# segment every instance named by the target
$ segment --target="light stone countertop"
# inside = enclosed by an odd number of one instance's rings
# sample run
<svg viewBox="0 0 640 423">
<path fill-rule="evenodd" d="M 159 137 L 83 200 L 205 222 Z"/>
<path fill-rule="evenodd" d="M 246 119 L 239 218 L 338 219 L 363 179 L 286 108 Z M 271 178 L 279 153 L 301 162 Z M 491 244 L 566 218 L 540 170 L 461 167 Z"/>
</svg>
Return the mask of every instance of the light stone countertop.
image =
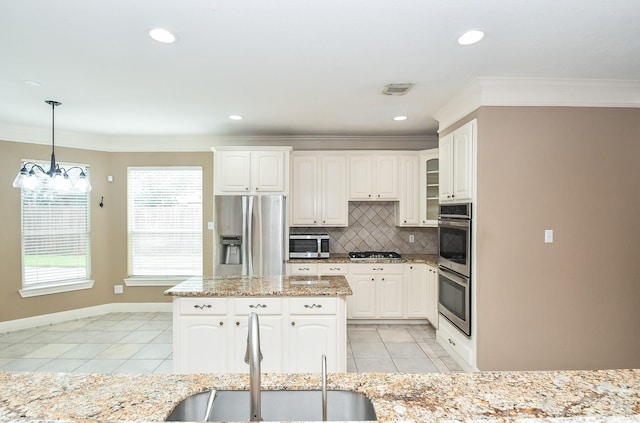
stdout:
<svg viewBox="0 0 640 423">
<path fill-rule="evenodd" d="M 438 260 L 438 255 L 430 254 L 402 254 L 400 259 L 377 259 L 355 260 L 351 260 L 347 254 L 331 254 L 331 257 L 322 259 L 289 259 L 288 263 L 293 264 L 316 263 L 349 263 L 356 264 L 379 263 L 425 263 L 433 266 L 437 266 Z"/>
<path fill-rule="evenodd" d="M 165 291 L 164 294 L 170 296 L 191 297 L 320 297 L 324 296 L 337 297 L 352 295 L 352 290 L 344 276 L 324 276 L 306 275 L 304 276 L 228 276 L 204 277 L 193 277 Z"/>
<path fill-rule="evenodd" d="M 352 373 L 328 374 L 328 388 L 360 392 L 372 400 L 379 422 L 443 422 L 454 421 L 477 422 L 602 422 L 640 421 L 640 370 L 605 370 L 601 371 L 507 372 L 454 373 L 450 374 L 360 374 Z M 184 375 L 172 374 L 68 374 L 0 372 L 0 421 L 33 422 L 37 421 L 62 422 L 162 422 L 183 398 L 212 388 L 219 389 L 248 389 L 248 376 L 235 374 Z M 321 377 L 317 374 L 301 374 L 287 375 L 263 374 L 263 390 L 286 389 L 319 389 Z"/>
</svg>

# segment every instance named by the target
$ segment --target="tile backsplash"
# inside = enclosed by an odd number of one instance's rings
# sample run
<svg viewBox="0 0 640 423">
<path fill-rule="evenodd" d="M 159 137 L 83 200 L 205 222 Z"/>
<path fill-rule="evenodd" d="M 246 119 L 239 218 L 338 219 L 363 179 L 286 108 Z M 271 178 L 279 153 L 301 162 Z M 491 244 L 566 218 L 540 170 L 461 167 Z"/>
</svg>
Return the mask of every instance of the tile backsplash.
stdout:
<svg viewBox="0 0 640 423">
<path fill-rule="evenodd" d="M 437 228 L 401 227 L 395 226 L 395 215 L 394 202 L 349 202 L 349 227 L 293 227 L 289 229 L 292 234 L 309 233 L 328 233 L 330 237 L 330 252 L 336 254 L 354 251 L 394 251 L 403 254 L 437 254 L 438 245 Z M 414 235 L 415 241 L 410 244 L 408 235 Z"/>
</svg>

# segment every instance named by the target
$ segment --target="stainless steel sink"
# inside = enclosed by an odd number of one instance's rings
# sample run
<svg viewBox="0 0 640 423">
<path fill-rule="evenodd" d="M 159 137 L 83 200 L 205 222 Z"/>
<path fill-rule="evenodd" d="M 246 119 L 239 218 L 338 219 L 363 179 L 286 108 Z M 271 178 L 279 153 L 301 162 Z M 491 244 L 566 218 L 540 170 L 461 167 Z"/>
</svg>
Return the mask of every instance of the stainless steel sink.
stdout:
<svg viewBox="0 0 640 423">
<path fill-rule="evenodd" d="M 279 390 L 277 391 L 262 391 L 261 401 L 262 417 L 264 421 L 322 421 L 322 390 Z M 363 395 L 351 391 L 329 390 L 327 397 L 327 421 L 377 421 L 376 413 L 370 400 Z M 250 402 L 249 391 L 217 391 L 209 421 L 250 421 Z M 188 397 L 176 406 L 166 421 L 203 421 L 205 414 L 209 391 Z"/>
</svg>

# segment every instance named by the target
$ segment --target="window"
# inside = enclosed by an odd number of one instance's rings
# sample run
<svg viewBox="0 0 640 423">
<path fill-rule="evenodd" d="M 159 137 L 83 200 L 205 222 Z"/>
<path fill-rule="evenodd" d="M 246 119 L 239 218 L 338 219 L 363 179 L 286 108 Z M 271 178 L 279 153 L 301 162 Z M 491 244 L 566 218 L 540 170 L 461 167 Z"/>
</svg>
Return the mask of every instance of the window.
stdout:
<svg viewBox="0 0 640 423">
<path fill-rule="evenodd" d="M 128 282 L 136 278 L 160 279 L 175 276 L 189 276 L 202 275 L 202 171 L 201 167 L 128 167 L 128 258 L 129 272 L 131 279 L 127 280 L 127 285 L 136 285 Z"/>
<path fill-rule="evenodd" d="M 35 190 L 21 189 L 22 224 L 22 268 L 23 281 L 20 293 L 23 297 L 90 288 L 93 283 L 90 279 L 90 234 L 89 211 L 89 194 L 69 191 L 61 192 L 53 190 L 50 176 L 38 172 L 37 176 L 40 183 Z M 84 164 L 59 163 L 65 167 L 77 166 L 86 167 L 89 177 L 89 167 Z M 47 169 L 50 163 L 45 162 L 29 160 Z"/>
</svg>

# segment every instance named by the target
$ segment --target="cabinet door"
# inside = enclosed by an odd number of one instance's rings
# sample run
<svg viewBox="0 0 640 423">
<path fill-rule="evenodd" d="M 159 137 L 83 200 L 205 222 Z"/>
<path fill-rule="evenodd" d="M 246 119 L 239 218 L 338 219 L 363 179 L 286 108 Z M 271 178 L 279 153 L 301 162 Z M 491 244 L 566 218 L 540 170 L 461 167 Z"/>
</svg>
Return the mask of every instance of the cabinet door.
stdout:
<svg viewBox="0 0 640 423">
<path fill-rule="evenodd" d="M 259 315 L 260 339 L 260 346 L 263 357 L 261 364 L 261 372 L 266 373 L 283 371 L 283 352 L 282 347 L 283 341 L 282 320 L 282 316 L 271 316 Z M 235 316 L 232 330 L 233 336 L 233 348 L 231 360 L 230 372 L 243 373 L 249 373 L 249 366 L 244 361 L 247 345 L 248 323 L 248 316 Z"/>
<path fill-rule="evenodd" d="M 439 325 L 438 302 L 438 277 L 437 268 L 432 266 L 427 265 L 426 280 L 427 295 L 426 296 L 426 317 L 435 329 L 438 329 Z"/>
<path fill-rule="evenodd" d="M 337 371 L 337 341 L 336 337 L 337 329 L 337 322 L 335 316 L 300 316 L 292 315 L 289 319 L 289 365 L 288 372 L 293 373 L 318 373 L 321 369 L 321 356 L 326 354 L 328 371 L 334 372 Z"/>
<path fill-rule="evenodd" d="M 399 202 L 397 203 L 396 222 L 397 226 L 416 226 L 420 223 L 419 218 L 420 203 L 419 202 L 419 158 L 416 156 L 401 156 L 399 159 L 399 188 L 400 192 L 399 197 Z"/>
<path fill-rule="evenodd" d="M 292 226 L 315 226 L 318 222 L 318 201 L 320 194 L 318 189 L 319 183 L 318 155 L 294 155 L 292 161 L 292 176 L 291 215 L 291 222 Z"/>
<path fill-rule="evenodd" d="M 402 274 L 398 275 L 378 275 L 376 298 L 377 296 L 377 316 L 383 318 L 402 318 L 404 313 L 404 287 Z"/>
<path fill-rule="evenodd" d="M 447 201 L 451 201 L 454 191 L 453 180 L 454 182 L 453 156 L 454 150 L 453 137 L 453 133 L 451 133 L 439 140 L 439 155 L 440 177 L 440 184 L 439 189 L 441 202 Z"/>
<path fill-rule="evenodd" d="M 321 173 L 322 177 L 320 182 L 321 188 L 321 224 L 327 226 L 348 226 L 348 220 L 347 176 L 347 160 L 345 155 L 325 155 L 321 157 Z"/>
<path fill-rule="evenodd" d="M 384 200 L 398 200 L 398 157 L 392 154 L 376 155 L 374 169 L 376 182 L 375 189 L 375 199 Z"/>
<path fill-rule="evenodd" d="M 427 264 L 405 264 L 406 302 L 406 310 L 408 318 L 428 318 L 427 305 L 429 293 L 427 277 L 428 279 Z"/>
<path fill-rule="evenodd" d="M 373 158 L 369 155 L 353 155 L 349 157 L 349 166 L 350 170 L 349 181 L 349 198 L 352 200 L 369 200 L 373 199 Z"/>
<path fill-rule="evenodd" d="M 208 316 L 181 316 L 177 319 L 179 339 L 174 344 L 174 371 L 178 373 L 224 373 L 228 371 L 229 352 L 227 339 L 228 333 L 227 316 Z"/>
<path fill-rule="evenodd" d="M 374 318 L 376 315 L 376 284 L 374 275 L 364 274 L 351 274 L 348 280 L 354 295 L 347 297 L 347 312 L 349 318 Z"/>
<path fill-rule="evenodd" d="M 433 227 L 437 227 L 438 223 L 439 209 L 439 166 L 438 149 L 424 151 L 420 156 L 420 169 L 419 171 L 420 177 L 419 197 L 420 201 L 420 226 Z"/>
<path fill-rule="evenodd" d="M 456 201 L 463 200 L 470 200 L 472 197 L 472 177 L 473 173 L 472 152 L 473 140 L 475 128 L 475 121 L 471 121 L 455 131 L 454 130 L 453 165 L 454 172 L 453 179 L 453 197 Z"/>
<path fill-rule="evenodd" d="M 251 160 L 249 151 L 215 151 L 215 177 L 214 184 L 216 188 L 216 194 L 233 193 L 244 193 L 249 191 L 251 183 Z"/>
<path fill-rule="evenodd" d="M 283 192 L 285 188 L 284 179 L 285 181 L 285 153 L 282 151 L 253 151 L 251 154 L 251 174 L 252 190 L 259 192 Z"/>
</svg>

